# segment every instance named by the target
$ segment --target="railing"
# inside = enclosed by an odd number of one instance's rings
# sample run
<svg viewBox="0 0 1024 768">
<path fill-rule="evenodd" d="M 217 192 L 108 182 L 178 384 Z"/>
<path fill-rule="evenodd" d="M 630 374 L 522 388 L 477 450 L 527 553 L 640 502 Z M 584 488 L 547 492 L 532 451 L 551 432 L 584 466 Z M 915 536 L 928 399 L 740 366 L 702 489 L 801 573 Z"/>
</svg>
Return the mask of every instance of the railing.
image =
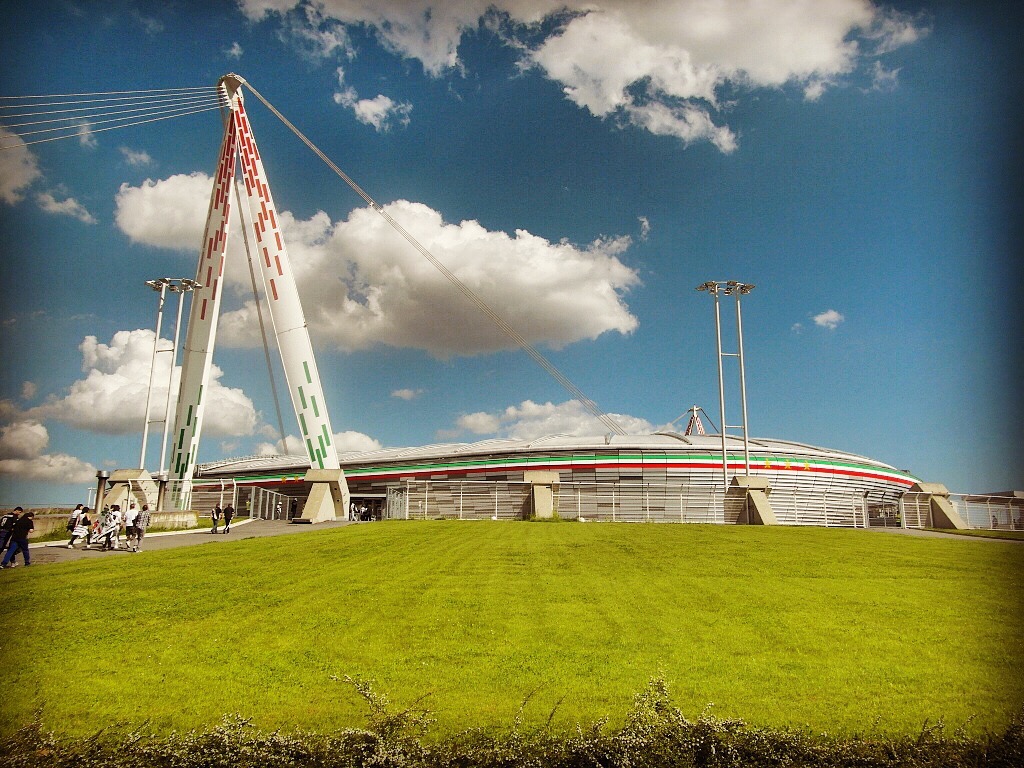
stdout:
<svg viewBox="0 0 1024 768">
<path fill-rule="evenodd" d="M 1024 498 L 1013 496 L 1004 496 L 969 494 L 950 494 L 948 498 L 952 508 L 969 529 L 1002 530 L 1024 530 Z M 936 524 L 931 503 L 931 494 L 908 492 L 903 495 L 900 501 L 903 511 L 906 527 L 918 529 L 934 528 Z"/>
<path fill-rule="evenodd" d="M 722 484 L 698 479 L 691 483 L 627 483 L 571 482 L 552 485 L 553 511 L 563 519 L 623 522 L 737 523 L 745 514 L 745 494 L 735 487 L 726 493 Z M 768 500 L 780 525 L 861 528 L 900 527 L 922 529 L 935 527 L 930 493 L 879 491 L 859 493 L 844 489 L 829 491 L 783 488 L 769 492 Z M 392 519 L 519 519 L 532 515 L 532 484 L 525 482 L 482 480 L 410 480 L 388 489 L 384 517 Z M 140 505 L 147 502 L 153 511 L 196 511 L 203 517 L 216 505 L 233 504 L 237 515 L 271 519 L 289 519 L 294 498 L 264 488 L 239 484 L 230 479 L 199 483 L 168 482 L 161 506 L 157 504 L 158 485 L 152 480 L 131 482 L 130 495 Z M 1024 497 L 968 494 L 950 494 L 949 503 L 970 529 L 1024 530 Z"/>
<path fill-rule="evenodd" d="M 285 495 L 265 488 L 255 487 L 252 491 L 250 513 L 252 517 L 267 520 L 289 520 L 291 499 Z"/>
<path fill-rule="evenodd" d="M 733 524 L 745 518 L 747 496 L 738 488 L 725 493 L 722 483 L 698 482 L 689 484 L 655 483 L 609 483 L 587 482 L 559 483 L 552 486 L 554 511 L 561 519 L 618 522 L 657 522 Z M 520 519 L 532 515 L 531 483 L 523 482 L 488 481 L 411 480 L 388 490 L 385 517 L 391 519 Z M 855 528 L 878 527 L 896 527 L 900 525 L 898 496 L 894 493 L 857 493 L 842 490 L 829 492 L 777 492 L 769 494 L 769 501 L 780 524 Z"/>
<path fill-rule="evenodd" d="M 529 514 L 531 484 L 522 482 L 488 481 L 408 481 L 398 489 L 389 489 L 384 515 L 387 519 L 519 519 Z"/>
<path fill-rule="evenodd" d="M 950 501 L 960 518 L 972 529 L 1007 530 L 1024 530 L 1024 497 L 965 494 L 950 494 Z"/>
</svg>

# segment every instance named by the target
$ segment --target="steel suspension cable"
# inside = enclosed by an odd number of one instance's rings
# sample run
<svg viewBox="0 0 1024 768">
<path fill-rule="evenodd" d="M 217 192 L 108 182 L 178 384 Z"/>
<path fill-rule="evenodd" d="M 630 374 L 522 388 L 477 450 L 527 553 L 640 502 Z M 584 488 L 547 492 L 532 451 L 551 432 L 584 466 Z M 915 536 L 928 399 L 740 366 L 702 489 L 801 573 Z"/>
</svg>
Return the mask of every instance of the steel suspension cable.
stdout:
<svg viewBox="0 0 1024 768">
<path fill-rule="evenodd" d="M 17 142 L 0 145 L 0 151 L 4 150 L 90 135 L 103 132 L 180 117 L 216 110 L 220 108 L 219 103 L 215 105 L 167 115 L 140 120 L 136 120 L 117 125 L 94 129 L 87 126 L 76 132 L 65 135 L 25 141 L 21 140 L 16 134 L 10 134 L 20 140 Z"/>
<path fill-rule="evenodd" d="M 203 85 L 199 87 L 18 96 L 0 96 L 0 127 L 4 132 L 5 143 L 0 143 L 0 151 L 66 139 L 77 138 L 102 132 L 191 115 L 220 108 L 222 102 L 218 89 Z M 67 125 L 21 132 L 11 129 L 25 126 L 50 124 L 59 122 L 72 123 Z M 51 119 L 25 123 L 9 124 L 8 120 L 37 115 L 49 115 Z M 47 133 L 61 134 L 26 141 L 24 137 Z M 60 107 L 54 110 L 37 111 L 37 107 Z M 88 112 L 88 115 L 72 115 L 77 112 Z"/>
<path fill-rule="evenodd" d="M 0 111 L 0 117 L 4 122 L 5 127 L 12 128 L 78 120 L 90 120 L 96 117 L 105 117 L 111 115 L 136 113 L 159 108 L 180 107 L 219 102 L 218 94 L 212 93 L 199 96 L 176 97 L 158 100 L 149 99 L 108 106 L 120 109 L 92 106 L 7 114 Z M 26 117 L 45 117 L 45 119 L 15 123 L 9 121 Z M 70 114 L 84 112 L 90 114 Z M 58 115 L 67 115 L 62 117 L 54 117 Z"/>
<path fill-rule="evenodd" d="M 142 113 L 131 118 L 123 117 L 113 117 L 106 119 L 96 120 L 81 116 L 46 122 L 66 122 L 70 120 L 76 120 L 80 121 L 78 125 L 67 125 L 21 132 L 14 132 L 20 137 L 65 131 L 78 127 L 90 128 L 95 125 L 101 125 L 120 122 L 137 117 L 154 117 L 160 115 L 174 116 L 180 112 L 195 107 L 211 106 L 211 108 L 217 108 L 221 105 L 219 101 L 203 100 L 205 101 L 167 107 L 147 107 L 134 110 Z M 102 113 L 93 117 L 105 117 Z"/>
<path fill-rule="evenodd" d="M 282 412 L 269 349 L 269 344 L 262 312 L 254 265 L 254 259 L 247 232 L 249 225 L 246 220 L 245 207 L 242 200 L 238 182 L 233 183 L 239 219 L 242 225 L 240 228 L 246 253 L 248 267 L 260 332 L 262 341 L 269 381 L 272 393 L 283 452 L 287 454 L 287 440 L 284 428 Z"/>
<path fill-rule="evenodd" d="M 61 94 L 49 94 L 14 96 L 0 96 L 0 102 L 12 100 L 54 98 L 75 98 L 87 96 L 115 96 L 125 94 L 142 94 L 165 93 L 189 91 L 205 91 L 216 90 L 216 86 L 201 86 L 155 89 L 128 90 L 120 91 L 96 92 L 85 92 Z"/>
<path fill-rule="evenodd" d="M 624 435 L 625 431 L 612 417 L 605 413 L 570 380 L 562 373 L 510 324 L 490 307 L 483 299 L 453 273 L 352 179 L 343 171 L 248 82 L 240 78 L 238 79 L 290 130 L 394 229 L 422 255 L 462 294 L 524 351 L 605 426 L 615 434 Z"/>
</svg>

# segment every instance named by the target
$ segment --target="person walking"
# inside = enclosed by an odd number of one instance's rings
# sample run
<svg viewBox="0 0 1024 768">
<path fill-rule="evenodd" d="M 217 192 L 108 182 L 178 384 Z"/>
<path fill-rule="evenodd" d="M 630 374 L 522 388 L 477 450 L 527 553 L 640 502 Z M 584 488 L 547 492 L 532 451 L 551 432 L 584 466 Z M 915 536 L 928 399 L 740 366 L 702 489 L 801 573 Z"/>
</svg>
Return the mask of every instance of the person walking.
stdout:
<svg viewBox="0 0 1024 768">
<path fill-rule="evenodd" d="M 139 514 L 139 510 L 133 501 L 125 514 L 124 522 L 125 528 L 125 544 L 126 548 L 131 549 L 136 536 L 135 523 Z"/>
<path fill-rule="evenodd" d="M 74 526 L 71 531 L 71 537 L 66 547 L 73 550 L 76 539 L 83 538 L 86 544 L 87 549 L 90 542 L 90 530 L 91 522 L 88 515 L 89 507 L 83 507 L 81 511 L 76 517 Z"/>
<path fill-rule="evenodd" d="M 121 521 L 120 506 L 115 504 L 110 507 L 104 518 L 100 534 L 100 538 L 102 543 L 101 550 L 118 549 L 118 535 L 120 528 Z"/>
<path fill-rule="evenodd" d="M 3 515 L 0 519 L 0 553 L 6 552 L 7 547 L 11 540 L 13 529 L 15 524 L 19 517 L 23 512 L 23 508 L 19 506 L 12 511 Z"/>
<path fill-rule="evenodd" d="M 73 531 L 78 522 L 78 520 L 82 513 L 83 506 L 80 502 L 70 514 L 66 524 L 66 529 L 69 533 Z"/>
<path fill-rule="evenodd" d="M 28 543 L 28 535 L 34 528 L 34 514 L 31 510 L 19 517 L 12 530 L 11 543 L 0 564 L 0 568 L 16 567 L 14 560 L 17 550 L 21 550 L 26 566 L 30 565 L 30 553 Z"/>
<path fill-rule="evenodd" d="M 135 521 L 135 544 L 133 551 L 137 552 L 141 550 L 142 541 L 146 530 L 150 523 L 150 512 L 148 504 L 144 504 Z"/>
<path fill-rule="evenodd" d="M 229 502 L 223 511 L 224 519 L 224 529 L 223 533 L 225 534 L 229 533 L 231 521 L 234 516 L 235 512 L 233 505 Z"/>
<path fill-rule="evenodd" d="M 211 512 L 212 526 L 211 533 L 214 534 L 218 533 L 218 527 L 222 514 L 222 509 L 219 504 L 216 504 Z"/>
</svg>

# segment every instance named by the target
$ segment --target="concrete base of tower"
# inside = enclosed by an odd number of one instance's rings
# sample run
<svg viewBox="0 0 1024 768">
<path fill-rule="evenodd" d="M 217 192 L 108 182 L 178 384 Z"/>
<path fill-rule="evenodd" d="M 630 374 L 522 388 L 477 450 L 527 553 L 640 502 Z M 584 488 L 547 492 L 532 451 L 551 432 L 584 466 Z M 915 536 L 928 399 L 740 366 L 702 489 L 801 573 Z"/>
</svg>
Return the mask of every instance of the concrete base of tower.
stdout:
<svg viewBox="0 0 1024 768">
<path fill-rule="evenodd" d="M 122 512 L 128 509 L 129 505 L 134 502 L 139 509 L 145 504 L 149 505 L 152 510 L 156 510 L 159 497 L 159 485 L 149 472 L 143 469 L 120 469 L 113 472 L 107 481 L 107 487 L 101 499 L 97 500 L 97 507 L 118 505 Z"/>
<path fill-rule="evenodd" d="M 765 525 L 777 525 L 778 521 L 768 499 L 771 488 L 767 478 L 758 476 L 745 476 L 737 475 L 732 478 L 731 485 L 727 493 L 727 503 L 730 498 L 735 500 L 740 508 L 736 524 Z"/>
<path fill-rule="evenodd" d="M 342 470 L 330 470 L 310 469 L 303 479 L 312 484 L 301 516 L 290 520 L 293 524 L 306 524 L 347 519 L 350 501 L 350 495 L 346 479 Z"/>
<path fill-rule="evenodd" d="M 963 530 L 969 527 L 956 511 L 949 499 L 950 493 L 942 483 L 926 483 L 918 482 L 913 485 L 907 493 L 919 494 L 928 496 L 931 514 L 932 527 L 943 529 L 952 529 Z"/>
</svg>

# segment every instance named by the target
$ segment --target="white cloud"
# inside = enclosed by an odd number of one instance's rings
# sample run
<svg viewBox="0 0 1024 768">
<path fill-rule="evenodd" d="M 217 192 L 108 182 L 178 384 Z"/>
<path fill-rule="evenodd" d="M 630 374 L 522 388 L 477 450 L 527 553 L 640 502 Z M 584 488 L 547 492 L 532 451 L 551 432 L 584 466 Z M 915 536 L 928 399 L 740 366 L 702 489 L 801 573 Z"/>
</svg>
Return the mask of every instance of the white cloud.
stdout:
<svg viewBox="0 0 1024 768">
<path fill-rule="evenodd" d="M 51 193 L 38 193 L 36 197 L 36 202 L 43 211 L 54 214 L 70 216 L 84 223 L 95 224 L 96 220 L 83 205 L 73 198 L 69 197 L 62 201 L 58 201 Z"/>
<path fill-rule="evenodd" d="M 381 443 L 375 439 L 365 434 L 353 431 L 345 431 L 334 434 L 334 440 L 335 448 L 338 453 L 353 452 L 360 452 L 378 450 L 382 447 Z"/>
<path fill-rule="evenodd" d="M 395 103 L 390 97 L 380 94 L 372 99 L 360 99 L 355 89 L 345 83 L 343 68 L 338 68 L 337 73 L 340 90 L 333 95 L 334 102 L 352 110 L 358 121 L 373 127 L 379 132 L 388 132 L 396 123 L 404 127 L 409 124 L 412 105 L 406 102 Z"/>
<path fill-rule="evenodd" d="M 457 425 L 460 429 L 468 431 L 474 434 L 493 434 L 497 432 L 501 425 L 501 420 L 500 415 L 485 413 L 487 412 L 477 412 L 460 416 L 457 421 Z"/>
<path fill-rule="evenodd" d="M 145 167 L 153 164 L 152 158 L 145 150 L 134 150 L 128 147 L 122 146 L 119 149 L 127 164 L 133 167 Z"/>
<path fill-rule="evenodd" d="M 834 82 L 827 79 L 821 78 L 812 78 L 804 87 L 803 92 L 805 100 L 812 102 L 818 101 L 824 94 L 828 88 Z"/>
<path fill-rule="evenodd" d="M 497 351 L 515 345 L 371 208 L 354 209 L 345 221 L 333 222 L 323 211 L 304 221 L 282 211 L 280 219 L 313 340 L 345 350 L 367 349 L 377 344 L 423 349 L 439 357 Z M 511 235 L 484 229 L 478 222 L 445 223 L 439 213 L 424 205 L 400 200 L 383 207 L 530 343 L 559 347 L 608 332 L 630 333 L 639 325 L 622 298 L 639 281 L 638 274 L 618 259 L 632 242 L 628 237 L 604 238 L 582 247 L 566 242 L 554 243 L 521 229 Z M 115 218 L 119 226 L 136 242 L 168 248 L 198 248 L 211 186 L 209 177 L 199 173 L 119 188 Z M 218 342 L 240 346 L 261 344 L 252 300 L 239 309 L 222 312 Z M 239 295 L 252 294 L 239 243 L 237 221 L 232 224 L 226 279 Z"/>
<path fill-rule="evenodd" d="M 439 357 L 497 351 L 516 346 L 371 208 L 352 210 L 347 220 L 333 224 L 323 212 L 306 221 L 295 221 L 288 212 L 280 215 L 308 324 L 318 340 L 344 350 L 366 349 L 376 344 L 423 349 Z M 439 213 L 422 204 L 399 201 L 382 207 L 529 342 L 557 347 L 612 331 L 629 334 L 639 324 L 619 296 L 639 281 L 635 272 L 617 258 L 630 245 L 629 237 L 600 240 L 581 248 L 566 242 L 556 244 L 519 229 L 514 236 L 486 230 L 476 221 L 446 224 Z M 224 314 L 220 326 L 226 342 L 257 345 L 252 302 L 241 310 Z"/>
<path fill-rule="evenodd" d="M 577 400 L 571 400 L 558 404 L 548 403 L 540 404 L 527 400 L 516 406 L 510 406 L 503 411 L 495 413 L 480 412 L 461 416 L 456 423 L 460 429 L 479 435 L 490 434 L 521 439 L 533 439 L 548 435 L 560 434 L 576 436 L 601 435 L 608 431 L 603 422 L 593 415 Z M 608 414 L 629 434 L 649 434 L 656 428 L 645 419 L 619 414 Z"/>
<path fill-rule="evenodd" d="M 370 436 L 354 431 L 342 431 L 334 434 L 334 447 L 338 454 L 379 450 L 383 446 L 380 442 Z M 284 441 L 266 442 L 257 445 L 256 454 L 266 456 L 283 454 L 300 455 L 306 455 L 306 449 L 299 437 L 295 435 L 288 435 Z"/>
<path fill-rule="evenodd" d="M 351 106 L 358 120 L 363 123 L 372 126 L 379 132 L 387 132 L 396 123 L 404 127 L 410 123 L 411 104 L 406 102 L 395 103 L 390 97 L 380 94 L 372 99 L 361 99 Z"/>
<path fill-rule="evenodd" d="M 150 35 L 155 35 L 164 31 L 164 25 L 160 20 L 150 16 L 147 16 L 134 9 L 133 14 L 136 20 L 143 28 L 146 33 Z"/>
<path fill-rule="evenodd" d="M 387 4 L 332 0 L 301 6 L 298 0 L 239 0 L 245 14 L 256 20 L 278 13 L 286 28 L 303 29 L 307 37 L 342 34 L 348 26 L 368 27 L 387 48 L 404 57 L 418 60 L 428 74 L 436 77 L 462 66 L 457 53 L 463 35 L 478 28 L 482 21 L 500 29 L 510 43 L 520 50 L 523 66 L 535 66 L 560 85 L 567 98 L 598 117 L 615 117 L 648 131 L 677 137 L 686 143 L 708 140 L 725 153 L 736 147 L 735 133 L 711 114 L 720 113 L 719 92 L 727 85 L 740 90 L 796 84 L 811 101 L 858 68 L 866 52 L 878 56 L 915 41 L 927 32 L 922 18 L 876 6 L 869 0 L 780 0 L 771 3 L 746 0 L 644 0 L 452 0 L 441 5 L 434 0 L 412 0 Z M 538 22 L 546 18 L 553 20 L 552 32 L 537 42 Z M 346 41 L 345 54 L 354 56 L 350 41 Z M 340 44 L 319 44 L 322 52 Z"/>
<path fill-rule="evenodd" d="M 22 383 L 21 396 L 22 400 L 30 400 L 34 398 L 38 390 L 37 384 L 30 381 L 26 381 Z"/>
<path fill-rule="evenodd" d="M 44 425 L 35 421 L 19 421 L 0 428 L 0 459 L 30 459 L 40 455 L 49 443 L 48 431 Z"/>
<path fill-rule="evenodd" d="M 647 241 L 651 228 L 649 220 L 646 216 L 639 216 L 638 220 L 640 224 L 640 241 Z"/>
<path fill-rule="evenodd" d="M 874 14 L 871 25 L 865 32 L 865 36 L 874 43 L 874 55 L 881 55 L 913 43 L 930 33 L 930 27 L 926 20 L 924 14 L 912 15 L 888 8 L 878 8 Z"/>
<path fill-rule="evenodd" d="M 85 377 L 73 383 L 64 397 L 50 397 L 43 404 L 25 411 L 24 417 L 41 421 L 52 419 L 80 429 L 107 434 L 128 434 L 142 431 L 153 346 L 154 331 L 141 330 L 115 332 L 109 344 L 100 343 L 95 336 L 86 336 L 79 348 L 82 354 Z M 254 434 L 258 419 L 252 402 L 241 389 L 225 387 L 220 381 L 223 373 L 215 364 L 212 368 L 204 424 L 204 434 L 234 436 Z M 162 415 L 167 396 L 170 355 L 162 352 L 156 356 L 151 416 Z M 181 368 L 176 366 L 171 385 L 176 392 Z M 161 347 L 168 348 L 171 343 L 164 338 Z"/>
<path fill-rule="evenodd" d="M 831 309 L 811 317 L 817 326 L 825 328 L 829 330 L 834 330 L 846 319 L 843 315 L 834 309 Z"/>
<path fill-rule="evenodd" d="M 236 59 L 240 59 L 244 53 L 242 46 L 236 41 L 232 43 L 230 48 L 225 52 L 227 57 Z"/>
<path fill-rule="evenodd" d="M 881 91 L 892 91 L 896 89 L 898 84 L 899 67 L 891 70 L 884 67 L 881 62 L 875 61 L 871 69 L 872 85 L 872 90 Z"/>
<path fill-rule="evenodd" d="M 77 122 L 77 124 L 79 144 L 85 148 L 94 148 L 98 146 L 98 142 L 93 132 L 91 123 L 84 121 Z"/>
<path fill-rule="evenodd" d="M 0 199 L 11 206 L 23 200 L 25 191 L 33 182 L 41 177 L 36 156 L 31 152 L 20 137 L 0 126 L 0 147 L 4 147 L 0 152 Z"/>
<path fill-rule="evenodd" d="M 76 484 L 89 483 L 95 480 L 96 468 L 68 454 L 44 454 L 49 442 L 48 431 L 44 425 L 36 421 L 26 420 L 0 427 L 0 475 L 14 476 L 21 480 L 40 481 L 63 484 Z"/>
<path fill-rule="evenodd" d="M 417 398 L 423 393 L 423 389 L 416 389 L 405 388 L 394 390 L 390 393 L 392 397 L 407 401 L 411 401 Z"/>
<path fill-rule="evenodd" d="M 188 175 L 180 174 L 158 181 L 147 179 L 138 188 L 123 182 L 115 198 L 115 223 L 133 242 L 171 249 L 193 249 L 198 252 L 206 217 L 212 185 L 212 178 L 200 171 Z"/>
</svg>

